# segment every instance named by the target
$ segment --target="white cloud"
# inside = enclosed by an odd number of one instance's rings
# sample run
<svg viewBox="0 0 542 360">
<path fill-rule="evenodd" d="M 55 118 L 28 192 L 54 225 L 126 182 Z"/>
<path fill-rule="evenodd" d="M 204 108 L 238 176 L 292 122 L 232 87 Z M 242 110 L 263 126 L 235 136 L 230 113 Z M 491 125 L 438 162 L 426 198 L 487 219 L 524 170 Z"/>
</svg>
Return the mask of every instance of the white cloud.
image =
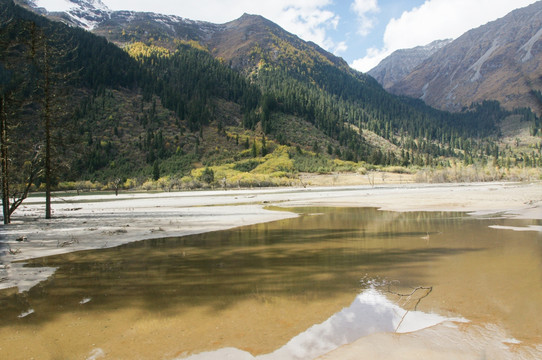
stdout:
<svg viewBox="0 0 542 360">
<path fill-rule="evenodd" d="M 334 42 L 327 35 L 327 30 L 336 28 L 340 18 L 332 12 L 312 5 L 307 6 L 298 1 L 296 6 L 288 6 L 281 9 L 275 9 L 271 8 L 264 13 L 260 11 L 260 14 L 281 26 L 286 30 L 295 34 L 308 41 L 312 41 L 329 50 L 336 46 Z M 282 1 L 285 3 L 289 1 Z"/>
<path fill-rule="evenodd" d="M 361 15 L 365 14 L 369 12 L 374 12 L 379 10 L 377 0 L 354 0 L 354 2 L 352 5 L 352 9 L 359 15 Z"/>
<path fill-rule="evenodd" d="M 387 50 L 388 49 L 369 48 L 365 57 L 354 60 L 350 65 L 351 67 L 360 71 L 364 71 L 365 72 L 373 68 L 378 65 L 380 61 L 391 54 L 391 51 Z"/>
<path fill-rule="evenodd" d="M 344 41 L 342 41 L 335 45 L 335 46 L 332 50 L 335 55 L 339 55 L 347 51 L 348 49 L 347 43 Z"/>
<path fill-rule="evenodd" d="M 383 39 L 383 47 L 379 49 L 369 49 L 365 57 L 354 61 L 351 65 L 361 71 L 367 71 L 378 64 L 381 60 L 396 50 L 427 44 L 434 40 L 458 37 L 470 29 L 483 25 L 488 22 L 504 16 L 512 10 L 532 4 L 537 0 L 453 0 L 427 0 L 421 6 L 405 12 L 397 19 L 391 19 L 386 28 Z"/>
<path fill-rule="evenodd" d="M 356 14 L 358 18 L 359 27 L 357 32 L 362 36 L 367 36 L 374 27 L 376 23 L 376 17 L 367 15 L 371 13 L 375 14 L 379 12 L 380 10 L 378 6 L 377 0 L 356 0 L 352 3 L 351 8 Z"/>
<path fill-rule="evenodd" d="M 201 20 L 216 23 L 224 23 L 238 18 L 244 13 L 256 14 L 261 15 L 274 22 L 288 31 L 295 34 L 308 41 L 312 41 L 330 51 L 336 49 L 340 51 L 344 49 L 344 44 L 337 44 L 327 35 L 327 31 L 336 28 L 340 19 L 338 15 L 326 8 L 332 5 L 333 0 L 281 0 L 265 1 L 243 0 L 226 1 L 220 0 L 200 0 L 196 2 L 192 0 L 157 0 L 153 1 L 143 0 L 101 0 L 112 10 L 123 10 L 127 9 L 139 11 L 149 11 L 171 15 L 176 15 L 195 20 Z"/>
</svg>

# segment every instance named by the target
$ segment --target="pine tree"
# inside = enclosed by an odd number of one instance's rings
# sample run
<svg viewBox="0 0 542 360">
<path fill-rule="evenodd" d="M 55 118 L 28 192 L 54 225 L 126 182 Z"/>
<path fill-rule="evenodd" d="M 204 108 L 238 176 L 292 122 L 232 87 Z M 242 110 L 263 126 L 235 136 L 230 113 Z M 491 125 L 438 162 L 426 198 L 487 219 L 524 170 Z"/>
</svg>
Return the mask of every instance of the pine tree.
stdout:
<svg viewBox="0 0 542 360">
<path fill-rule="evenodd" d="M 152 177 L 154 181 L 156 181 L 160 179 L 160 169 L 158 160 L 155 160 L 153 164 L 153 168 Z"/>
<path fill-rule="evenodd" d="M 256 140 L 254 140 L 252 144 L 252 155 L 253 157 L 257 157 L 258 154 L 257 149 Z"/>
<path fill-rule="evenodd" d="M 267 148 L 265 135 L 262 136 L 262 141 L 261 156 L 264 157 L 267 155 L 268 150 Z"/>
</svg>

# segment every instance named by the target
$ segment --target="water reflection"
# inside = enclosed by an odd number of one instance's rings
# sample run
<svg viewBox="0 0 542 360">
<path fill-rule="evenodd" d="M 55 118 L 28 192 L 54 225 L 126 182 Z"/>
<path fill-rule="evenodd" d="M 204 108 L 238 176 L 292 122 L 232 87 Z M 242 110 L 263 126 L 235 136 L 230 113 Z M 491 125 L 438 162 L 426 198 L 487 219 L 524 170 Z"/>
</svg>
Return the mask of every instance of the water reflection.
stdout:
<svg viewBox="0 0 542 360">
<path fill-rule="evenodd" d="M 472 298 L 480 299 L 471 312 L 484 311 L 483 297 L 479 293 L 496 291 L 481 285 L 465 288 L 464 283 L 482 283 L 525 291 L 517 285 L 531 286 L 531 294 L 523 297 L 525 311 L 538 307 L 542 299 L 539 281 L 525 283 L 525 276 L 542 279 L 541 238 L 538 233 L 490 229 L 489 225 L 514 226 L 541 225 L 535 221 L 514 221 L 502 219 L 476 219 L 461 213 L 406 213 L 384 212 L 373 209 L 338 209 L 304 208 L 294 210 L 303 214 L 299 218 L 195 236 L 150 240 L 99 251 L 89 251 L 33 260 L 29 266 L 59 267 L 55 276 L 24 294 L 0 293 L 0 329 L 7 331 L 13 327 L 30 334 L 38 327 L 65 324 L 75 318 L 88 317 L 88 334 L 99 330 L 103 323 L 93 324 L 92 316 L 112 318 L 128 309 L 151 319 L 167 317 L 172 323 L 172 330 L 183 335 L 171 340 L 166 347 L 172 351 L 197 351 L 198 341 L 204 342 L 206 348 L 233 346 L 259 353 L 270 352 L 302 330 L 336 312 L 349 303 L 361 290 L 360 279 L 366 275 L 399 281 L 402 287 L 430 285 L 435 287 L 435 295 L 425 303 L 426 310 L 444 311 L 470 317 L 466 303 Z M 212 328 L 229 318 L 225 327 L 241 331 L 235 320 L 245 324 L 239 340 L 233 332 L 227 336 L 220 331 L 206 334 L 210 339 L 194 341 L 194 337 L 205 336 L 193 329 L 195 320 L 200 326 Z M 268 336 L 263 339 L 244 317 L 268 312 L 262 321 L 274 322 L 274 342 Z M 483 321 L 507 312 L 505 304 L 521 307 L 521 301 L 510 302 L 503 291 L 503 300 L 493 308 L 486 305 Z M 495 261 L 494 266 L 508 270 L 511 265 L 521 269 L 523 282 L 519 284 L 515 277 L 494 279 L 503 273 L 489 271 L 485 266 Z M 35 312 L 21 320 L 18 315 L 32 308 Z M 131 327 L 127 318 L 125 325 L 116 324 L 123 329 Z M 296 324 L 291 324 L 289 318 L 295 318 Z M 221 344 L 212 345 L 218 337 Z M 316 312 L 303 314 L 304 309 Z"/>
</svg>

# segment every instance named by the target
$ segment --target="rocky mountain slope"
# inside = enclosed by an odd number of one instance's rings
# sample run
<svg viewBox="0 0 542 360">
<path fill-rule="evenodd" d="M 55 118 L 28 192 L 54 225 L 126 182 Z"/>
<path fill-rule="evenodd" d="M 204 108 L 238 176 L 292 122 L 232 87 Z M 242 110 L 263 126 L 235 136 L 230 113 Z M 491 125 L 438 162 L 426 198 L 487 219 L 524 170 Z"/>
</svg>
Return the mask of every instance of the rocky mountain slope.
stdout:
<svg viewBox="0 0 542 360">
<path fill-rule="evenodd" d="M 224 24 L 217 24 L 201 21 L 196 21 L 176 16 L 145 12 L 123 11 L 111 11 L 99 0 L 63 0 L 65 4 L 63 11 L 49 11 L 39 5 L 46 5 L 46 0 L 18 0 L 15 2 L 53 19 L 59 20 L 73 26 L 81 27 L 106 38 L 121 47 L 134 42 L 142 42 L 173 49 L 181 42 L 190 42 L 192 46 L 201 46 L 218 58 L 231 62 L 232 67 L 243 70 L 257 66 L 261 59 L 262 53 L 255 48 L 256 43 L 264 53 L 272 52 L 270 60 L 274 61 L 302 53 L 307 54 L 314 60 L 331 63 L 346 71 L 354 73 L 344 60 L 329 53 L 313 43 L 304 41 L 284 30 L 272 22 L 260 16 L 245 14 L 240 18 Z"/>
<path fill-rule="evenodd" d="M 394 93 L 422 99 L 429 105 L 442 109 L 458 111 L 474 102 L 490 99 L 499 101 L 505 108 L 529 107 L 541 114 L 542 109 L 539 99 L 533 91 L 540 91 L 542 87 L 542 0 L 525 8 L 516 10 L 502 18 L 475 29 L 469 31 L 431 56 L 400 81 L 389 88 Z"/>
<path fill-rule="evenodd" d="M 445 40 L 437 40 L 425 46 L 420 46 L 410 49 L 401 49 L 394 52 L 383 60 L 374 68 L 369 71 L 368 74 L 375 78 L 385 89 L 388 89 L 411 73 L 414 69 L 433 54 L 447 45 L 453 40 L 447 39 Z"/>
<path fill-rule="evenodd" d="M 470 162 L 484 150 L 496 148 L 489 138 L 498 135 L 497 124 L 509 114 L 490 102 L 474 106 L 459 115 L 428 108 L 423 102 L 389 94 L 371 77 L 351 69 L 345 61 L 325 51 L 313 43 L 304 41 L 261 16 L 247 14 L 227 24 L 214 24 L 158 14 L 108 10 L 97 0 L 63 0 L 67 5 L 48 12 L 37 7 L 46 0 L 25 0 L 26 6 L 50 19 L 61 20 L 71 26 L 49 21 L 12 5 L 6 6 L 5 23 L 17 37 L 10 37 L 8 32 L 1 32 L 14 47 L 21 41 L 27 53 L 33 53 L 23 40 L 33 28 L 26 19 L 38 23 L 49 42 L 59 48 L 57 52 L 76 52 L 70 64 L 59 63 L 58 68 L 69 74 L 76 73 L 83 78 L 73 83 L 78 89 L 62 90 L 75 112 L 73 128 L 59 126 L 68 132 L 61 139 L 73 138 L 73 144 L 81 148 L 80 155 L 66 158 L 66 175 L 74 179 L 87 178 L 109 179 L 114 177 L 152 174 L 187 174 L 191 168 L 227 165 L 242 173 L 253 171 L 277 150 L 275 172 L 322 171 L 332 159 L 351 160 L 383 165 L 446 165 L 450 156 Z M 36 97 L 32 110 L 39 113 L 41 105 Z M 3 64 L 9 72 L 16 62 L 8 61 Z M 289 148 L 287 162 L 282 146 Z M 19 53 L 22 62 L 29 56 Z M 44 71 L 38 66 L 35 70 L 38 74 Z M 37 65 L 28 63 L 29 71 Z M 486 151 L 486 157 L 495 152 Z M 79 28 L 92 29 L 92 33 Z"/>
</svg>

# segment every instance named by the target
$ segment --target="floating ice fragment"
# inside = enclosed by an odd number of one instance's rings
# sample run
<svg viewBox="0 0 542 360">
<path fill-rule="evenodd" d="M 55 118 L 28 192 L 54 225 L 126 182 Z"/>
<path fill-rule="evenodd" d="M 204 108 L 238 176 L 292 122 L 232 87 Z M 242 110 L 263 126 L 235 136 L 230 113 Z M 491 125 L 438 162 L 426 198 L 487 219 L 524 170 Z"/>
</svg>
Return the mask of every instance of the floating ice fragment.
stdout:
<svg viewBox="0 0 542 360">
<path fill-rule="evenodd" d="M 30 308 L 30 309 L 24 312 L 22 312 L 19 316 L 18 314 L 18 318 L 23 318 L 33 313 L 34 313 L 34 309 Z"/>
<path fill-rule="evenodd" d="M 508 338 L 501 341 L 505 344 L 515 344 L 513 345 L 521 344 L 521 341 L 518 340 L 514 338 Z"/>
<path fill-rule="evenodd" d="M 520 232 L 523 231 L 529 231 L 542 232 L 542 226 L 533 225 L 529 225 L 526 227 L 503 226 L 501 226 L 503 225 L 490 225 L 489 227 L 494 229 L 507 230 L 511 230 Z"/>
<path fill-rule="evenodd" d="M 101 358 L 103 358 L 105 355 L 104 351 L 100 348 L 95 348 L 97 349 L 92 350 L 86 360 L 95 360 Z"/>
</svg>

